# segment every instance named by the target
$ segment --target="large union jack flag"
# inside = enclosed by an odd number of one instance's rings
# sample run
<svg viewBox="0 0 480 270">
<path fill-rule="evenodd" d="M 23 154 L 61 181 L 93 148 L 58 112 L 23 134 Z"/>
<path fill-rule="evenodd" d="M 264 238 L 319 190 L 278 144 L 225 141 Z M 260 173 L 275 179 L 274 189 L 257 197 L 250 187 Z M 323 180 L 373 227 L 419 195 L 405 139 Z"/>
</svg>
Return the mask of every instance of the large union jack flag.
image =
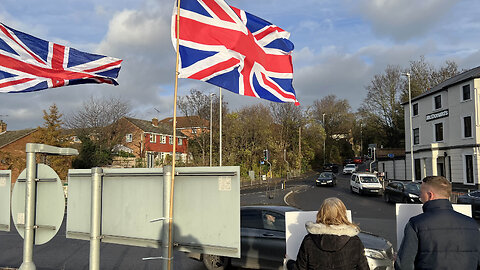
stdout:
<svg viewBox="0 0 480 270">
<path fill-rule="evenodd" d="M 241 95 L 252 96 L 278 102 L 294 102 L 298 104 L 292 84 L 293 78 L 293 70 L 291 52 L 294 48 L 293 43 L 288 40 L 289 33 L 278 27 L 264 20 L 244 11 L 230 6 L 222 0 L 181 0 L 180 5 L 179 51 L 180 55 L 179 72 L 179 77 L 201 80 L 221 87 Z M 176 32 L 177 23 L 176 18 L 177 10 L 175 9 L 172 19 L 172 40 L 175 47 L 177 36 Z"/>
<path fill-rule="evenodd" d="M 88 83 L 106 83 L 118 85 L 116 81 L 121 65 L 122 60 L 105 56 L 87 53 L 68 47 L 43 40 L 11 28 L 1 23 L 0 24 L 0 92 L 8 93 L 17 92 L 28 92 L 69 85 Z"/>
</svg>

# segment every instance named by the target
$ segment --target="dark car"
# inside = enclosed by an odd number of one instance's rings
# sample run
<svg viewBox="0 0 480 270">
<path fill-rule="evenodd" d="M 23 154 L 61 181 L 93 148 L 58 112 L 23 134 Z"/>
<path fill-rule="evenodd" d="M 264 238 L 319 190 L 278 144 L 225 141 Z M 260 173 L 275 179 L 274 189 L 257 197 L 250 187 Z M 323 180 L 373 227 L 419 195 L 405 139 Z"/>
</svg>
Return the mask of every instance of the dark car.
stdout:
<svg viewBox="0 0 480 270">
<path fill-rule="evenodd" d="M 384 194 L 384 200 L 387 202 L 413 203 L 420 203 L 420 184 L 422 183 L 416 182 L 403 182 L 395 181 L 390 183 L 385 187 Z"/>
<path fill-rule="evenodd" d="M 458 204 L 470 204 L 472 208 L 472 216 L 476 219 L 480 219 L 480 191 L 477 190 L 469 193 L 458 196 L 457 201 Z"/>
<path fill-rule="evenodd" d="M 345 166 L 345 165 L 354 163 L 352 159 L 345 159 L 343 162 L 343 166 Z"/>
<path fill-rule="evenodd" d="M 324 164 L 323 167 L 323 171 L 325 172 L 329 172 L 338 173 L 338 166 L 337 164 L 327 163 L 329 164 Z"/>
<path fill-rule="evenodd" d="M 225 269 L 230 265 L 243 268 L 256 269 L 283 269 L 283 262 L 286 252 L 285 223 L 285 212 L 301 210 L 287 206 L 265 206 L 246 206 L 241 208 L 241 258 L 230 258 L 203 254 L 201 257 L 207 269 L 212 270 L 221 270 Z M 391 243 L 381 237 L 372 234 L 361 232 L 359 236 L 365 247 L 365 251 L 370 269 L 393 269 L 393 264 L 394 252 Z"/>
<path fill-rule="evenodd" d="M 336 186 L 337 182 L 336 177 L 333 172 L 322 172 L 317 178 L 315 182 L 316 186 L 328 185 L 331 186 Z"/>
</svg>

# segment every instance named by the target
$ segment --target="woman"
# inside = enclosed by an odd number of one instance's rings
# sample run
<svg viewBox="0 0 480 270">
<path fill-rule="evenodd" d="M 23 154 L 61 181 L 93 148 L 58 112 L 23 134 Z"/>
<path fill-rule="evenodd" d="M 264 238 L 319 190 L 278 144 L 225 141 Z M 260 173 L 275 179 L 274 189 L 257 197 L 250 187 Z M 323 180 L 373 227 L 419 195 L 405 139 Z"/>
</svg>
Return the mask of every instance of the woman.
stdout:
<svg viewBox="0 0 480 270">
<path fill-rule="evenodd" d="M 320 209 L 317 214 L 316 223 L 310 222 L 305 223 L 308 233 L 304 238 L 298 253 L 296 261 L 289 260 L 286 267 L 290 270 L 348 269 L 369 269 L 368 263 L 364 253 L 364 247 L 358 236 L 359 230 L 358 226 L 348 221 L 346 214 L 346 207 L 340 199 L 334 197 L 325 199 Z"/>
</svg>

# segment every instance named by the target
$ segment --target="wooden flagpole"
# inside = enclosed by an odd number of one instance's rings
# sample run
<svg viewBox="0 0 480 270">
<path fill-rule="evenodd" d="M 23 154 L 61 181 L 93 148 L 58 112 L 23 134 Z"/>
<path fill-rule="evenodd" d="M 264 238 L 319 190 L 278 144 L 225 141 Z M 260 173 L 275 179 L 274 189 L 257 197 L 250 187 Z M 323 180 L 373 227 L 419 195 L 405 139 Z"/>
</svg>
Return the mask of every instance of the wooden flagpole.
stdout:
<svg viewBox="0 0 480 270">
<path fill-rule="evenodd" d="M 177 139 L 176 136 L 176 120 L 177 98 L 178 81 L 179 73 L 179 38 L 180 30 L 179 32 L 180 24 L 180 1 L 182 0 L 177 0 L 176 31 L 176 67 L 175 78 L 174 101 L 174 105 L 173 128 L 173 146 L 172 163 L 171 186 L 170 192 L 169 217 L 170 217 L 169 222 L 168 247 L 168 270 L 171 270 L 172 260 L 172 244 L 173 206 L 175 172 L 176 150 Z"/>
</svg>

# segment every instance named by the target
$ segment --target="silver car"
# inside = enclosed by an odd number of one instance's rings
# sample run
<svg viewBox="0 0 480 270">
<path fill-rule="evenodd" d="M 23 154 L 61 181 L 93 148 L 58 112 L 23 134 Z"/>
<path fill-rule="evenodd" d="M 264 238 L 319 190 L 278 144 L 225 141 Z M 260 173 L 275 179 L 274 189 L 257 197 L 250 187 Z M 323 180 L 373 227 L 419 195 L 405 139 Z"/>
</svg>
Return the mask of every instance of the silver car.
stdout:
<svg viewBox="0 0 480 270">
<path fill-rule="evenodd" d="M 286 252 L 285 229 L 285 212 L 301 210 L 288 206 L 246 206 L 241 208 L 241 258 L 230 258 L 204 254 L 196 258 L 202 259 L 207 269 L 212 270 L 221 270 L 225 269 L 230 265 L 238 267 L 253 269 L 283 269 L 283 262 Z M 388 270 L 393 269 L 394 251 L 390 242 L 381 237 L 369 233 L 361 232 L 359 236 L 365 247 L 365 251 L 370 269 L 375 270 Z M 270 222 L 274 219 L 274 223 Z"/>
</svg>

